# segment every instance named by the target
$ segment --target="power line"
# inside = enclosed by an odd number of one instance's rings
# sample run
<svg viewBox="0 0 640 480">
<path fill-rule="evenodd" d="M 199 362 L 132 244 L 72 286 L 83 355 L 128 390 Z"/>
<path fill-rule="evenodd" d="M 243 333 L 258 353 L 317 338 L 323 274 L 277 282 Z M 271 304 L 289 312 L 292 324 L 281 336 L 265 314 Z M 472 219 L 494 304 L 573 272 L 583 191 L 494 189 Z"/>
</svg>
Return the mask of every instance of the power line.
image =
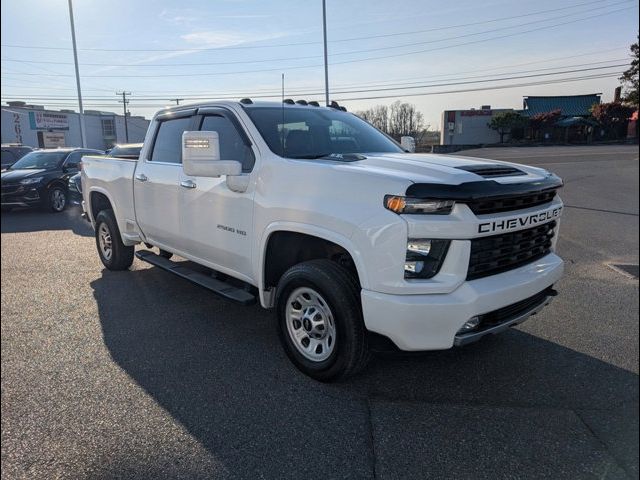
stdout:
<svg viewBox="0 0 640 480">
<path fill-rule="evenodd" d="M 340 102 L 351 101 L 395 98 L 406 97 L 412 97 L 437 95 L 474 92 L 516 88 L 530 86 L 537 86 L 571 82 L 605 78 L 614 78 L 620 75 L 621 72 L 613 74 L 597 74 L 589 76 L 575 77 L 537 82 L 520 83 L 500 86 L 493 86 L 470 89 L 465 89 L 449 91 L 425 92 L 397 95 L 372 96 L 368 97 L 344 98 L 335 99 Z"/>
<path fill-rule="evenodd" d="M 515 76 L 498 79 L 490 79 L 452 83 L 446 83 L 399 88 L 365 89 L 339 92 L 335 95 L 354 93 L 368 93 L 384 91 L 395 91 L 408 89 L 431 88 L 446 86 L 463 85 L 475 84 L 491 82 L 498 82 L 510 80 L 520 80 L 545 76 L 584 72 L 622 66 L 626 65 L 617 65 L 610 67 L 598 67 L 585 69 L 567 70 L 560 72 L 545 73 L 535 75 Z M 364 97 L 361 99 L 382 98 L 393 98 L 403 96 L 416 96 L 424 95 L 424 93 L 415 94 L 409 93 L 407 94 L 395 94 L 386 96 L 372 97 Z M 264 96 L 255 96 L 252 98 L 276 98 L 278 95 L 266 95 Z M 612 76 L 621 74 L 618 71 L 613 74 L 611 72 L 598 75 Z M 316 92 L 307 94 L 310 96 L 320 96 L 324 92 Z M 147 104 L 139 103 L 137 107 L 148 106 L 148 108 L 157 104 Z M 57 104 L 52 102 L 43 102 L 52 105 L 67 105 L 64 103 Z M 554 83 L 556 80 L 561 81 L 566 79 L 549 80 L 549 83 Z M 93 104 L 104 106 L 114 106 L 110 104 Z M 498 89 L 502 86 L 496 86 L 487 89 Z M 198 98 L 191 98 L 188 100 L 198 100 Z M 480 91 L 482 88 L 474 90 L 469 91 Z M 224 99 L 225 97 L 221 96 L 217 99 Z M 606 78 L 604 77 L 592 77 L 595 78 Z M 205 100 L 210 98 L 201 98 Z M 354 99 L 345 99 L 349 101 Z"/>
<path fill-rule="evenodd" d="M 332 42 L 340 42 L 390 37 L 395 36 L 410 35 L 415 34 L 432 32 L 446 30 L 453 28 L 459 28 L 472 26 L 501 21 L 514 19 L 538 15 L 546 13 L 562 11 L 578 7 L 594 4 L 602 4 L 602 1 L 591 1 L 589 2 L 553 9 L 545 10 L 512 16 L 504 17 L 483 21 L 439 27 L 422 30 L 418 30 L 406 32 L 401 32 L 349 38 L 335 40 Z M 608 5 L 602 5 L 603 7 Z M 612 6 L 612 4 L 607 6 Z"/>
<path fill-rule="evenodd" d="M 600 14 L 550 25 L 504 35 L 446 46 L 409 52 L 397 53 L 391 55 L 377 56 L 345 61 L 329 63 L 331 65 L 339 65 L 366 62 L 366 61 L 400 57 L 441 50 L 506 38 L 565 25 L 594 18 L 598 18 L 632 8 L 630 7 L 623 8 Z M 142 75 L 85 75 L 85 77 L 100 78 L 146 78 L 169 77 L 196 77 L 209 76 L 234 75 L 250 73 L 272 72 L 275 71 L 312 68 L 322 67 L 324 65 L 320 64 L 318 65 L 292 66 L 258 70 L 249 70 L 229 72 L 186 73 L 182 74 L 164 74 Z M 22 75 L 41 76 L 68 77 L 72 75 L 64 74 L 21 73 Z"/>
<path fill-rule="evenodd" d="M 282 61 L 315 59 L 321 57 L 319 54 L 314 56 L 304 56 L 264 59 L 236 61 L 222 62 L 211 62 L 148 64 L 125 63 L 121 64 L 97 63 L 87 63 L 83 62 L 82 65 L 87 66 L 116 67 L 149 68 L 166 67 L 199 66 L 229 65 L 259 63 L 266 63 Z M 399 45 L 367 49 L 335 53 L 330 55 L 332 57 L 357 54 L 399 48 L 436 43 L 463 38 L 491 33 L 554 20 L 554 18 L 547 18 L 526 23 L 477 32 L 475 32 L 438 39 Z M 2 58 L 1 61 L 29 64 L 71 65 L 73 63 L 68 62 L 46 61 L 32 61 L 10 58 Z M 610 6 L 621 4 L 628 3 L 628 0 L 611 4 Z M 594 11 L 604 7 L 599 7 L 588 11 Z M 584 12 L 576 12 L 579 14 Z"/>
<path fill-rule="evenodd" d="M 330 43 L 334 43 L 356 41 L 368 39 L 417 34 L 478 25 L 538 15 L 546 13 L 557 12 L 594 4 L 600 4 L 602 0 L 596 0 L 563 7 L 532 12 L 512 16 L 502 17 L 470 23 L 458 24 L 408 32 L 403 32 L 337 39 L 331 41 Z M 95 48 L 86 48 L 78 49 L 84 51 L 127 52 L 176 52 L 224 50 L 249 49 L 271 48 L 312 45 L 318 45 L 322 43 L 321 41 L 314 41 L 312 42 L 295 42 L 265 45 L 242 45 L 215 47 L 199 48 L 193 48 L 187 47 L 175 49 L 117 49 Z M 70 50 L 65 47 L 37 46 L 12 44 L 2 44 L 3 47 L 30 49 L 57 50 Z"/>
<path fill-rule="evenodd" d="M 462 93 L 508 89 L 531 86 L 539 86 L 564 83 L 570 83 L 597 79 L 610 78 L 617 78 L 622 72 L 616 72 L 614 73 L 603 73 L 584 76 L 580 76 L 534 82 L 517 83 L 497 86 L 487 86 L 476 88 L 450 90 L 431 92 L 420 92 L 397 95 L 387 95 L 362 97 L 344 98 L 339 97 L 335 99 L 340 102 L 380 99 L 400 98 Z M 154 104 L 141 104 L 136 106 L 140 108 L 163 108 L 167 106 L 166 104 L 156 103 Z M 61 107 L 74 106 L 74 104 L 64 103 L 52 103 L 44 102 L 48 105 Z M 98 107 L 113 107 L 113 104 L 90 104 L 87 106 Z M 279 98 L 279 95 L 275 95 L 270 98 Z"/>
<path fill-rule="evenodd" d="M 286 61 L 308 60 L 321 58 L 321 55 L 308 56 L 303 56 L 263 59 L 219 62 L 201 62 L 150 64 L 128 63 L 82 63 L 83 66 L 116 67 L 141 68 L 156 68 L 194 66 L 205 66 L 234 65 L 277 62 Z M 525 23 L 477 32 L 424 41 L 403 44 L 334 53 L 329 56 L 333 57 L 344 56 L 388 50 L 443 42 L 507 30 L 554 20 L 554 18 L 546 18 Z M 46 61 L 33 61 L 11 58 L 2 58 L 1 61 L 31 64 L 72 65 L 68 62 Z M 603 7 L 599 7 L 582 12 L 573 13 L 568 15 L 577 15 L 602 9 L 617 5 L 629 3 L 629 0 L 620 1 Z M 577 18 L 575 21 L 592 18 L 594 17 Z M 613 13 L 632 7 L 625 8 L 607 13 Z M 551 25 L 540 28 L 551 28 L 557 25 Z M 516 35 L 527 32 L 516 32 L 512 35 Z M 564 25 L 571 22 L 557 24 Z M 340 63 L 351 63 L 349 61 Z M 490 39 L 482 39 L 482 41 Z"/>
<path fill-rule="evenodd" d="M 553 67 L 515 72 L 497 73 L 485 79 L 489 75 L 480 75 L 461 77 L 456 77 L 440 80 L 440 82 L 448 82 L 425 86 L 425 82 L 432 83 L 437 80 L 423 80 L 419 82 L 398 83 L 394 85 L 376 84 L 368 85 L 375 88 L 356 90 L 344 90 L 339 87 L 334 90 L 334 94 L 366 92 L 400 90 L 439 86 L 454 85 L 472 83 L 484 83 L 492 81 L 501 81 L 546 76 L 558 75 L 588 71 L 615 68 L 627 65 L 625 63 L 595 67 L 590 66 L 617 61 L 623 61 L 627 59 L 618 59 L 601 62 L 595 62 L 582 64 L 566 65 L 564 70 L 547 72 L 558 67 Z M 187 94 L 180 96 L 183 98 L 167 98 L 170 96 L 161 96 L 137 95 L 135 100 L 167 100 L 172 102 L 182 100 L 195 100 L 211 98 L 210 94 L 205 93 L 200 95 L 191 95 Z M 253 98 L 270 98 L 274 95 L 255 95 L 246 91 L 237 93 L 229 92 L 216 98 L 236 98 L 243 95 L 249 95 Z M 67 100 L 72 98 L 71 96 L 59 95 L 27 95 L 30 99 L 39 100 Z M 319 89 L 315 91 L 302 91 L 295 89 L 289 93 L 299 96 L 319 94 Z M 21 99 L 26 95 L 2 95 L 6 99 Z M 94 100 L 103 100 L 112 98 L 104 96 L 88 96 L 87 99 Z M 591 68 L 569 70 L 565 69 L 586 66 Z M 481 79 L 469 82 L 461 82 L 461 80 L 473 80 Z M 534 75 L 521 75 L 532 73 Z M 536 72 L 545 72 L 547 73 L 534 73 Z M 275 94 L 276 90 L 270 92 Z M 414 85 L 418 83 L 422 85 Z"/>
<path fill-rule="evenodd" d="M 545 59 L 525 62 L 508 65 L 484 65 L 480 69 L 476 68 L 471 70 L 443 73 L 430 75 L 430 78 L 438 78 L 468 73 L 491 72 L 503 69 L 552 62 L 559 60 L 570 59 L 617 51 L 627 50 L 625 45 L 621 47 L 578 53 L 567 56 L 553 57 Z M 137 90 L 140 92 L 151 94 L 165 94 L 169 96 L 196 95 L 208 95 L 209 91 L 185 93 L 185 91 L 149 90 Z M 379 86 L 385 84 L 396 83 L 400 80 L 385 80 L 387 81 L 350 84 L 341 84 L 335 88 L 344 88 L 366 86 Z M 15 85 L 2 85 L 7 87 L 30 88 L 43 89 L 41 82 L 25 79 L 21 82 L 27 82 L 38 83 L 38 85 L 27 85 L 23 86 Z M 250 89 L 252 94 L 263 93 L 273 93 L 281 90 L 267 89 Z M 290 89 L 291 93 L 297 92 L 296 95 L 304 95 L 304 93 L 299 93 L 300 89 L 319 88 L 321 87 L 305 86 L 296 88 Z M 418 81 L 427 81 L 422 75 L 417 77 L 402 77 L 402 80 L 410 80 L 421 79 Z M 94 87 L 86 90 L 99 91 L 113 91 L 113 89 Z M 68 89 L 52 87 L 47 84 L 46 89 L 76 91 L 73 89 Z M 237 96 L 246 96 L 249 89 L 245 90 L 234 95 Z M 609 63 L 619 59 L 596 62 L 592 64 Z M 590 64 L 576 64 L 562 67 L 572 67 L 586 65 Z M 514 72 L 517 73 L 524 73 L 537 70 Z M 546 69 L 559 68 L 561 67 L 551 67 Z M 416 82 L 403 82 L 406 83 L 418 83 Z M 513 72 L 503 74 L 513 74 Z"/>
</svg>

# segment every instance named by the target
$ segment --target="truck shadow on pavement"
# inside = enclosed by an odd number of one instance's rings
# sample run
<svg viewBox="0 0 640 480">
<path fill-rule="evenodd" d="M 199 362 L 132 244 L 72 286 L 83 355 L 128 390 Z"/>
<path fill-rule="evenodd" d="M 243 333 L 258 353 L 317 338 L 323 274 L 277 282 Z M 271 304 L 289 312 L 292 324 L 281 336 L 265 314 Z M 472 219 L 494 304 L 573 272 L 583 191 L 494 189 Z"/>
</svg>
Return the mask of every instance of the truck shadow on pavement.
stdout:
<svg viewBox="0 0 640 480">
<path fill-rule="evenodd" d="M 258 307 L 243 307 L 223 301 L 206 291 L 154 268 L 144 268 L 126 272 L 105 272 L 91 284 L 97 302 L 104 341 L 114 361 L 209 452 L 213 463 L 191 466 L 186 473 L 177 462 L 162 472 L 164 477 L 223 478 L 374 478 L 512 477 L 584 478 L 592 475 L 610 478 L 637 474 L 638 431 L 637 427 L 638 375 L 516 329 L 466 348 L 408 356 L 387 354 L 375 357 L 368 369 L 355 378 L 336 384 L 320 384 L 299 373 L 289 362 L 279 345 L 273 314 Z M 104 476 L 153 477 L 151 462 L 122 466 L 114 458 Z"/>
<path fill-rule="evenodd" d="M 81 208 L 77 206 L 72 206 L 59 213 L 44 212 L 38 209 L 18 209 L 7 212 L 2 212 L 1 221 L 1 233 L 20 233 L 41 231 L 62 230 L 70 230 L 77 235 L 88 237 L 92 237 L 94 234 L 91 225 L 80 216 L 82 212 Z"/>
</svg>

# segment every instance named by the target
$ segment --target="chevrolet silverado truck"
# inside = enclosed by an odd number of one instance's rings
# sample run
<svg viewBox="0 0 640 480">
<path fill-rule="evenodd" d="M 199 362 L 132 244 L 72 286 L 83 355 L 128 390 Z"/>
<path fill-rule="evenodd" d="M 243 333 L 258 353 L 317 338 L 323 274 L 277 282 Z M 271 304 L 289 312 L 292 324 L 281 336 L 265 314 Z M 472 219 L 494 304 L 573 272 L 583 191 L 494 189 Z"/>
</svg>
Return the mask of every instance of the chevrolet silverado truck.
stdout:
<svg viewBox="0 0 640 480">
<path fill-rule="evenodd" d="M 371 351 L 390 347 L 405 351 L 435 350 L 461 346 L 514 326 L 540 311 L 557 294 L 553 287 L 563 273 L 563 261 L 554 253 L 563 204 L 557 194 L 562 179 L 541 168 L 459 156 L 408 153 L 390 137 L 336 104 L 328 108 L 307 101 L 257 102 L 247 99 L 168 108 L 154 115 L 138 160 L 84 156 L 81 172 L 83 207 L 94 228 L 98 255 L 107 270 L 127 270 L 135 257 L 204 287 L 229 300 L 275 309 L 280 340 L 289 358 L 303 373 L 324 382 L 352 375 L 364 367 Z M 173 254 L 191 262 L 171 260 Z"/>
</svg>

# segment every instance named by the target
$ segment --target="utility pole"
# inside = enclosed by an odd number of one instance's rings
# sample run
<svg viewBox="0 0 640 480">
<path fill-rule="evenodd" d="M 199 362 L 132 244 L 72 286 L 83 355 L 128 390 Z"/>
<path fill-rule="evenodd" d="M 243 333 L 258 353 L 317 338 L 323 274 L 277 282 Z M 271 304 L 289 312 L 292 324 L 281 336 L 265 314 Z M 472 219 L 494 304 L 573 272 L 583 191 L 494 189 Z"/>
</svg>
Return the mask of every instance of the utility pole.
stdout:
<svg viewBox="0 0 640 480">
<path fill-rule="evenodd" d="M 324 50 L 324 60 L 325 82 L 325 96 L 326 106 L 330 106 L 329 97 L 329 92 L 328 69 L 328 63 L 327 40 L 326 13 L 326 0 L 322 0 L 323 18 L 323 28 Z"/>
<path fill-rule="evenodd" d="M 179 102 L 185 99 L 178 98 L 174 98 L 176 99 L 171 99 L 171 101 L 175 101 L 176 103 L 176 105 L 178 105 L 181 103 Z"/>
<path fill-rule="evenodd" d="M 70 22 L 72 41 L 76 80 L 79 111 L 80 128 L 82 147 L 86 149 L 86 136 L 83 106 L 80 81 L 79 66 L 78 62 L 76 41 L 72 0 L 68 0 L 68 6 L 69 10 Z"/>
<path fill-rule="evenodd" d="M 130 142 L 129 141 L 127 111 L 127 106 L 130 100 L 126 99 L 127 95 L 131 95 L 131 92 L 121 91 L 123 92 L 116 92 L 116 95 L 122 95 L 122 100 L 118 103 L 123 103 L 125 134 L 126 143 Z"/>
</svg>

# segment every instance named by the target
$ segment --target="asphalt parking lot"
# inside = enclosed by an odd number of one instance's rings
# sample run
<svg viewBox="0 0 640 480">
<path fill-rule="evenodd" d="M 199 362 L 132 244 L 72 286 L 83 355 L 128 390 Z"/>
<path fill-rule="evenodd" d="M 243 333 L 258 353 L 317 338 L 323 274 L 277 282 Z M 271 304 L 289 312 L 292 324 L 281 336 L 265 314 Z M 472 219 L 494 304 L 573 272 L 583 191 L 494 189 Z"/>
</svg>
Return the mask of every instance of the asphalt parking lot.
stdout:
<svg viewBox="0 0 640 480">
<path fill-rule="evenodd" d="M 266 478 L 378 478 L 382 479 L 485 478 L 623 479 L 638 478 L 638 281 L 611 268 L 606 263 L 638 264 L 638 146 L 482 149 L 463 154 L 541 165 L 566 179 L 559 251 L 566 261 L 566 276 L 557 286 L 561 296 L 541 314 L 515 329 L 461 349 L 406 356 L 389 354 L 376 357 L 364 373 L 344 383 L 322 385 L 296 372 L 279 346 L 272 314 L 257 307 L 242 307 L 219 299 L 203 289 L 136 260 L 130 272 L 104 271 L 96 253 L 91 230 L 73 208 L 58 216 L 29 210 L 1 214 L 2 358 L 2 478 Z"/>
</svg>

